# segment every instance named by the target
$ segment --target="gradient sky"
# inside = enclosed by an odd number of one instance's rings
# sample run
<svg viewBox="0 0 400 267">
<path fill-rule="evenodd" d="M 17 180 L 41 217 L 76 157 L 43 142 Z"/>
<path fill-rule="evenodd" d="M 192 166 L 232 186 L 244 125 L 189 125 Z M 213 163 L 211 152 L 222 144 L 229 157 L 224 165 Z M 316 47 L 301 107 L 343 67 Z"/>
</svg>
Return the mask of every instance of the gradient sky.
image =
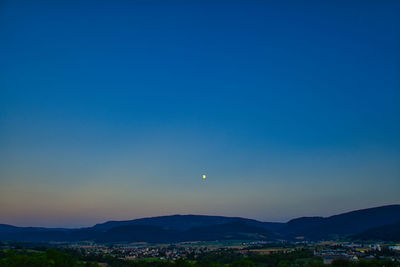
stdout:
<svg viewBox="0 0 400 267">
<path fill-rule="evenodd" d="M 86 226 L 112 219 L 117 220 L 172 214 L 200 214 L 240 216 L 269 221 L 285 221 L 296 216 L 329 215 L 350 210 L 400 202 L 400 1 L 394 1 L 280 1 L 91 1 L 34 1 L 2 0 L 0 8 L 0 222 L 23 226 Z M 208 174 L 205 181 L 200 178 L 203 173 Z"/>
</svg>

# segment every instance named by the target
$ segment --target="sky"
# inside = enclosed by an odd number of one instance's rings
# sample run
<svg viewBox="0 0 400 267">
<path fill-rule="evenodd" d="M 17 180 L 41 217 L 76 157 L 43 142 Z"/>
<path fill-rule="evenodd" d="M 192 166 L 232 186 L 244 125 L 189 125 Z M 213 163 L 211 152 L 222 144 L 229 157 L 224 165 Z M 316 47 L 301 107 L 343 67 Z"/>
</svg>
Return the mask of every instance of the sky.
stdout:
<svg viewBox="0 0 400 267">
<path fill-rule="evenodd" d="M 284 221 L 301 216 L 327 216 L 356 209 L 400 203 L 400 1 L 177 1 L 173 0 L 99 1 L 36 1 L 2 0 L 0 7 L 0 222 L 20 226 L 83 227 L 106 221 L 175 214 L 202 214 L 246 217 L 266 221 Z"/>
</svg>

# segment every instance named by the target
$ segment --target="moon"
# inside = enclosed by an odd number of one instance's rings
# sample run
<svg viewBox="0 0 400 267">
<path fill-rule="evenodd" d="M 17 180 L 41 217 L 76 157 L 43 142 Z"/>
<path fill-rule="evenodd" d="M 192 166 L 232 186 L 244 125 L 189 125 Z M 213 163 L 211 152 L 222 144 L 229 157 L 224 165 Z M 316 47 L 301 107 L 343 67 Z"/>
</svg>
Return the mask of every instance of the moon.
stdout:
<svg viewBox="0 0 400 267">
<path fill-rule="evenodd" d="M 205 179 L 206 179 L 206 174 L 202 174 L 202 178 Z"/>
</svg>

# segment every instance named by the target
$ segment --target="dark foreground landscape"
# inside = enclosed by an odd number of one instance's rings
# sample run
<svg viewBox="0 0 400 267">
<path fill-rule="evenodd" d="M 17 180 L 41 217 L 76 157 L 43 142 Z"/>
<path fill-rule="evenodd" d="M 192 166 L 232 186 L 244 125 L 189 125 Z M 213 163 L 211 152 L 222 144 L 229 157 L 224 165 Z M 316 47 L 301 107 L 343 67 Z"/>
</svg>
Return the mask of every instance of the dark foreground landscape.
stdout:
<svg viewBox="0 0 400 267">
<path fill-rule="evenodd" d="M 146 218 L 127 221 L 111 221 L 86 228 L 74 229 L 26 227 L 19 227 L 8 225 L 0 225 L 0 266 L 322 266 L 328 264 L 335 266 L 400 266 L 400 204 L 353 211 L 328 217 L 304 217 L 291 220 L 286 223 L 264 222 L 244 218 L 194 215 L 180 215 Z"/>
<path fill-rule="evenodd" d="M 358 260 L 342 258 L 326 259 L 315 255 L 311 249 L 298 248 L 288 252 L 276 252 L 264 255 L 250 254 L 244 255 L 233 249 L 220 249 L 210 252 L 204 253 L 195 257 L 191 255 L 184 259 L 168 260 L 152 258 L 148 258 L 135 260 L 126 260 L 111 256 L 91 255 L 84 255 L 74 251 L 68 251 L 49 249 L 45 251 L 21 250 L 14 250 L 3 252 L 1 254 L 0 266 L 58 266 L 62 267 L 85 266 L 189 266 L 196 266 L 200 267 L 211 266 L 223 266 L 227 267 L 242 266 L 302 266 L 306 267 L 331 266 L 400 266 L 399 262 L 395 260 L 399 253 L 389 251 L 377 253 L 378 255 Z"/>
</svg>

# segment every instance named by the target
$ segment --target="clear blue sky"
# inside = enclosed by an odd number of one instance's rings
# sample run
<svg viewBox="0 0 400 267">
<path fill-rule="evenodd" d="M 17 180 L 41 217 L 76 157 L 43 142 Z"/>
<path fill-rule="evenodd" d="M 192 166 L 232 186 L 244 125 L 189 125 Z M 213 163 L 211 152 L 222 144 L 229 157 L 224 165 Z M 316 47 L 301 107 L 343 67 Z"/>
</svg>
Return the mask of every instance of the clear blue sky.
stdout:
<svg viewBox="0 0 400 267">
<path fill-rule="evenodd" d="M 103 221 L 172 214 L 208 214 L 249 217 L 262 220 L 283 221 L 297 216 L 328 215 L 349 210 L 400 202 L 400 1 L 279 1 L 28 1 L 2 0 L 0 8 L 0 223 L 49 226 L 86 226 Z M 204 172 L 209 177 L 204 181 L 200 178 Z"/>
</svg>

